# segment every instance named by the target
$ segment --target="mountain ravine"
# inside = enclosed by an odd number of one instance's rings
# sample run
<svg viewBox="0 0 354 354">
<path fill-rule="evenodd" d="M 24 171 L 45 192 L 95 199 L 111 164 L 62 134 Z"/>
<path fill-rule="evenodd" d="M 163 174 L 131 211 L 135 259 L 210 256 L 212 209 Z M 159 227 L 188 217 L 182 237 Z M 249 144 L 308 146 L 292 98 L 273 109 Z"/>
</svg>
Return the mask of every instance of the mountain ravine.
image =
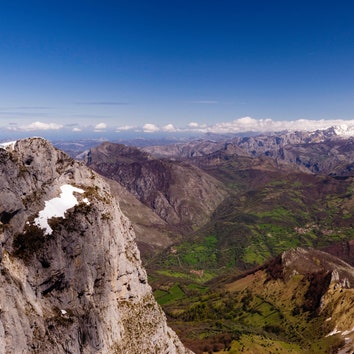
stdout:
<svg viewBox="0 0 354 354">
<path fill-rule="evenodd" d="M 89 151 L 87 158 L 88 166 L 102 175 L 118 182 L 144 204 L 152 210 L 163 220 L 169 224 L 177 227 L 182 231 L 189 231 L 199 227 L 209 221 L 211 215 L 227 194 L 223 185 L 210 175 L 193 165 L 178 161 L 154 158 L 136 148 L 114 143 L 105 142 Z"/>
<path fill-rule="evenodd" d="M 43 139 L 32 138 L 18 141 L 0 149 L 0 342 L 0 353 L 171 353 L 192 353 L 182 345 L 175 333 L 167 326 L 164 314 L 154 299 L 134 240 L 134 234 L 129 221 L 121 212 L 118 203 L 111 195 L 108 184 L 93 171 L 70 158 Z"/>
</svg>

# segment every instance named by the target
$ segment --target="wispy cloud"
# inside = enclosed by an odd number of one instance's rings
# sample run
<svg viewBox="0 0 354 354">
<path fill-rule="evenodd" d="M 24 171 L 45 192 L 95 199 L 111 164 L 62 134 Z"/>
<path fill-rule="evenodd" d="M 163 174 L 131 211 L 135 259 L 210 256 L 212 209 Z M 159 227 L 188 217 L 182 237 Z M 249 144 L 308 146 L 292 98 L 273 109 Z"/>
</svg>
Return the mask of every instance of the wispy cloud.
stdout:
<svg viewBox="0 0 354 354">
<path fill-rule="evenodd" d="M 19 106 L 14 109 L 25 110 L 50 110 L 55 108 L 56 107 L 48 106 Z"/>
<path fill-rule="evenodd" d="M 14 106 L 12 107 L 0 107 L 0 116 L 5 118 L 10 117 L 14 117 L 24 119 L 25 119 L 48 118 L 53 112 L 52 110 L 56 107 L 44 106 Z"/>
<path fill-rule="evenodd" d="M 190 101 L 190 103 L 197 104 L 217 104 L 220 102 L 216 100 L 196 100 L 194 101 Z"/>
<path fill-rule="evenodd" d="M 56 108 L 53 106 L 0 106 L 0 110 L 3 111 L 21 110 L 50 110 Z"/>
<path fill-rule="evenodd" d="M 37 117 L 48 117 L 49 115 L 48 113 L 44 112 L 32 112 L 14 111 L 0 111 L 0 116 L 5 117 L 19 117 L 22 119 L 34 119 Z"/>
<path fill-rule="evenodd" d="M 137 129 L 137 126 L 129 125 L 125 125 L 117 127 L 115 131 L 118 132 L 124 131 L 135 130 Z"/>
<path fill-rule="evenodd" d="M 128 102 L 120 101 L 93 101 L 89 102 L 75 102 L 76 105 L 91 105 L 108 106 L 113 106 L 126 105 L 130 104 Z"/>
</svg>

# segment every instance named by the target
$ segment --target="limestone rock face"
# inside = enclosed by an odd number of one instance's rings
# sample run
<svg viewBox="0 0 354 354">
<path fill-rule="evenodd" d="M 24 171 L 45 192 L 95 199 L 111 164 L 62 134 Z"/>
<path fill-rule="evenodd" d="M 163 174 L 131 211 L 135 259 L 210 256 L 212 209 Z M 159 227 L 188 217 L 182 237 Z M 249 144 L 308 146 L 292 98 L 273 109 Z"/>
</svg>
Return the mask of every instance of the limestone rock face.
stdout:
<svg viewBox="0 0 354 354">
<path fill-rule="evenodd" d="M 121 212 L 118 203 L 111 195 L 108 184 L 91 170 L 70 158 L 43 139 L 33 138 L 17 141 L 15 145 L 0 149 L 0 353 L 190 353 L 181 343 L 175 333 L 167 326 L 164 314 L 154 300 L 134 239 L 134 234 L 129 221 Z M 72 195 L 76 198 L 76 205 L 65 210 L 64 216 L 55 216 L 55 207 L 66 205 L 65 198 L 59 201 L 61 186 L 69 185 L 82 192 L 73 191 Z M 48 221 L 51 231 L 43 229 L 36 221 L 42 210 L 48 211 Z"/>
</svg>

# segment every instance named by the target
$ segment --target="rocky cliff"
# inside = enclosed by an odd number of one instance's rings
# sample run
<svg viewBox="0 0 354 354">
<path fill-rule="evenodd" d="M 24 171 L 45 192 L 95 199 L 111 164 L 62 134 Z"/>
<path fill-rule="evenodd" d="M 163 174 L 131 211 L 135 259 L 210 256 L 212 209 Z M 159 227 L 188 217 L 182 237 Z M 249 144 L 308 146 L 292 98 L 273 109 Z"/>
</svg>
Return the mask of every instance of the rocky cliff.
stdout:
<svg viewBox="0 0 354 354">
<path fill-rule="evenodd" d="M 0 353 L 188 353 L 172 330 L 166 325 L 165 316 L 153 298 L 146 274 L 142 266 L 130 223 L 122 213 L 116 200 L 112 198 L 108 184 L 91 170 L 70 158 L 43 139 L 35 138 L 22 140 L 0 149 Z"/>
</svg>

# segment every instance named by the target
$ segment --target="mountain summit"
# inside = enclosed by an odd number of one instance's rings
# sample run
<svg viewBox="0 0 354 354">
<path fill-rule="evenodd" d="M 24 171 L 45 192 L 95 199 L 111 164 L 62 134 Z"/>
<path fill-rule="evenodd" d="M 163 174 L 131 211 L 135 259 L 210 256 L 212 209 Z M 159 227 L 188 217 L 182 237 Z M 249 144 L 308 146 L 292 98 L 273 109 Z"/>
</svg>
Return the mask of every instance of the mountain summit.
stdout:
<svg viewBox="0 0 354 354">
<path fill-rule="evenodd" d="M 175 333 L 167 326 L 164 314 L 153 298 L 145 271 L 142 267 L 130 222 L 122 213 L 116 200 L 112 197 L 108 184 L 90 169 L 75 161 L 43 139 L 31 137 L 0 148 L 0 353 L 7 353 L 142 353 L 190 353 L 181 343 Z"/>
</svg>

